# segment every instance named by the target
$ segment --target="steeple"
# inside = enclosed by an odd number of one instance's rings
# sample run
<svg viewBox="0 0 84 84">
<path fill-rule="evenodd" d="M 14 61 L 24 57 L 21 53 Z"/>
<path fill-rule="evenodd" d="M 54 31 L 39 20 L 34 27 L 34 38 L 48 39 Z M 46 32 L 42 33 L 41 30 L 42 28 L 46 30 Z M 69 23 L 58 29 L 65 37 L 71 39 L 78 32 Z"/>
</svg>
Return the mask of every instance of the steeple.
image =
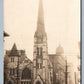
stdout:
<svg viewBox="0 0 84 84">
<path fill-rule="evenodd" d="M 38 15 L 38 24 L 44 25 L 44 16 L 43 9 L 43 5 L 42 0 L 39 0 L 39 4 Z"/>
<path fill-rule="evenodd" d="M 44 19 L 43 6 L 42 0 L 39 0 L 39 4 L 38 15 L 37 27 L 36 34 L 35 32 L 36 36 L 40 36 L 45 34 L 45 30 Z"/>
</svg>

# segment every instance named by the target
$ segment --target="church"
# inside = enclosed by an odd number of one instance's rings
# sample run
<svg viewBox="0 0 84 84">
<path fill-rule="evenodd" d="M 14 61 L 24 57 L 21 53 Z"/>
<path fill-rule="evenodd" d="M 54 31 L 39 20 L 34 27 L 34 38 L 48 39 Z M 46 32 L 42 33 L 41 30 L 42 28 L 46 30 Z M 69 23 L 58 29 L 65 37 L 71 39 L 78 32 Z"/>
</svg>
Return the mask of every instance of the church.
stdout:
<svg viewBox="0 0 84 84">
<path fill-rule="evenodd" d="M 47 34 L 45 30 L 44 15 L 43 11 L 43 7 L 42 0 L 39 0 L 39 7 L 38 16 L 37 27 L 36 31 L 34 35 L 34 39 L 33 56 L 33 61 L 32 61 L 25 55 L 25 51 L 23 50 L 18 50 L 16 44 L 14 44 L 11 50 L 7 51 L 6 50 L 6 54 L 4 58 L 4 84 L 65 84 L 65 77 L 66 79 L 65 72 L 65 59 L 64 54 L 63 56 L 64 51 L 61 45 L 59 45 L 56 51 L 56 54 L 48 54 L 47 38 Z"/>
</svg>

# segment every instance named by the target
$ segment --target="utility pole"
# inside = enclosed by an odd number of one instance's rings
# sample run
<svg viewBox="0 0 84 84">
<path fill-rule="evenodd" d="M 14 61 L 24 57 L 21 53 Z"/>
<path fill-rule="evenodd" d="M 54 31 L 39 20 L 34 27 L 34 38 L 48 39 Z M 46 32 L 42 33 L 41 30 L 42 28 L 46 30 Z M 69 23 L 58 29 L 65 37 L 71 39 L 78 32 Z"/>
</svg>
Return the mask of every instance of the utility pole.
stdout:
<svg viewBox="0 0 84 84">
<path fill-rule="evenodd" d="M 17 67 L 17 84 L 19 84 L 19 54 L 18 56 Z M 17 52 L 18 52 L 18 51 L 17 50 Z"/>
<path fill-rule="evenodd" d="M 67 69 L 67 58 L 66 61 L 66 68 L 65 75 L 66 73 L 65 77 L 65 81 L 66 83 L 64 84 L 68 84 L 67 81 L 68 74 Z"/>
</svg>

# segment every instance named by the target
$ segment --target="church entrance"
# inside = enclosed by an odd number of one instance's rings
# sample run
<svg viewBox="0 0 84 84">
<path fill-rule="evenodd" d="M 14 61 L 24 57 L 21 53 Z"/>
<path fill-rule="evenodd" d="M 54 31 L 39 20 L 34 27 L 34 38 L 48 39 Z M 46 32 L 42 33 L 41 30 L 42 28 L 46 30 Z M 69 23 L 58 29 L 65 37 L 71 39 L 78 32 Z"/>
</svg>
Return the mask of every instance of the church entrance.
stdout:
<svg viewBox="0 0 84 84">
<path fill-rule="evenodd" d="M 37 81 L 36 84 L 41 84 L 40 81 Z"/>
<path fill-rule="evenodd" d="M 37 79 L 34 80 L 34 84 L 44 84 L 40 76 L 37 76 Z"/>
</svg>

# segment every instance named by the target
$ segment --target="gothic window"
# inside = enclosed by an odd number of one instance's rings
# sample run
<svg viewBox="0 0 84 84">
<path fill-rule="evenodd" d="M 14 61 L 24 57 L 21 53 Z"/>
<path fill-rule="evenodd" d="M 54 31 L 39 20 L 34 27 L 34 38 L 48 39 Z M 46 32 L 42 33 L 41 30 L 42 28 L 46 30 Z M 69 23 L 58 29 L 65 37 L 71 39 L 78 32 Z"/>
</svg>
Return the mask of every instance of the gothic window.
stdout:
<svg viewBox="0 0 84 84">
<path fill-rule="evenodd" d="M 14 68 L 10 68 L 10 75 L 14 75 L 15 69 Z"/>
<path fill-rule="evenodd" d="M 29 68 L 25 68 L 22 72 L 22 77 L 20 78 L 25 79 L 31 79 L 31 70 Z"/>
</svg>

